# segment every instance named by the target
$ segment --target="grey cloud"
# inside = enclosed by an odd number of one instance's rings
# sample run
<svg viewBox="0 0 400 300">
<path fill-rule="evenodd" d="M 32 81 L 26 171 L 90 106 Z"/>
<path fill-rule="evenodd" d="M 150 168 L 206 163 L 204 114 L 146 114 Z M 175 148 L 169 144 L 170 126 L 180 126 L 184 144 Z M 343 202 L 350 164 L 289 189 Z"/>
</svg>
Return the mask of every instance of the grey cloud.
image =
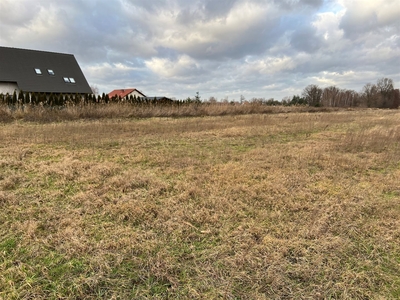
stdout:
<svg viewBox="0 0 400 300">
<path fill-rule="evenodd" d="M 119 62 L 136 57 L 148 57 L 155 54 L 155 50 L 148 47 L 142 37 L 138 38 L 139 36 L 143 36 L 143 27 L 139 22 L 134 22 L 125 16 L 124 7 L 117 1 L 113 2 L 107 2 L 103 5 L 91 5 L 87 2 L 78 8 L 70 3 L 65 16 L 60 16 L 59 20 L 65 24 L 68 24 L 69 32 L 63 33 L 65 37 L 61 39 L 66 49 L 70 49 L 74 53 L 79 53 L 80 57 L 86 62 L 93 62 L 101 60 L 112 63 Z"/>
<path fill-rule="evenodd" d="M 206 0 L 204 6 L 204 10 L 206 15 L 212 18 L 217 17 L 219 17 L 224 15 L 239 1 L 237 0 L 221 0 L 217 1 L 213 0 Z"/>
<path fill-rule="evenodd" d="M 315 7 L 319 7 L 323 4 L 323 0 L 299 0 L 300 4 L 305 4 Z"/>
<path fill-rule="evenodd" d="M 205 0 L 204 3 L 197 3 L 197 5 L 184 5 L 180 10 L 176 18 L 176 21 L 181 24 L 191 27 L 197 23 L 201 22 L 206 23 L 213 20 L 218 19 L 222 25 L 228 16 L 229 13 L 236 4 L 241 3 L 257 3 L 260 1 L 254 0 L 243 1 L 235 0 L 221 0 L 217 1 L 213 0 Z"/>
<path fill-rule="evenodd" d="M 169 2 L 171 1 L 159 0 L 124 0 L 133 8 L 138 8 L 151 12 L 156 12 L 160 10 L 162 10 L 168 7 L 169 7 L 170 3 Z"/>
<path fill-rule="evenodd" d="M 323 5 L 323 0 L 274 0 L 274 3 L 282 8 L 286 10 L 296 10 L 300 8 L 304 9 L 313 8 L 318 8 Z"/>
<path fill-rule="evenodd" d="M 266 23 L 260 23 L 255 26 L 250 28 L 241 34 L 234 38 L 227 36 L 220 36 L 219 40 L 215 42 L 205 44 L 197 45 L 190 50 L 190 54 L 194 57 L 200 59 L 209 59 L 213 60 L 228 59 L 239 59 L 245 56 L 252 55 L 259 55 L 263 53 L 276 42 L 275 41 L 280 37 L 281 31 L 273 25 Z"/>
<path fill-rule="evenodd" d="M 0 3 L 0 21 L 1 19 L 0 26 L 26 26 L 33 19 L 35 14 L 40 10 L 40 6 L 34 5 L 28 7 L 23 5 L 19 5 L 15 3 L 11 0 L 2 0 Z"/>
<path fill-rule="evenodd" d="M 291 40 L 291 44 L 295 49 L 309 53 L 312 53 L 316 51 L 322 47 L 323 43 L 322 39 L 318 36 L 316 34 L 316 29 L 311 26 L 306 26 L 295 31 L 292 36 Z"/>
<path fill-rule="evenodd" d="M 190 8 L 185 8 L 181 10 L 177 16 L 176 19 L 177 22 L 183 25 L 190 26 L 190 25 L 195 23 L 202 19 L 202 15 L 200 11 L 198 10 L 193 10 Z"/>
<path fill-rule="evenodd" d="M 377 28 L 377 15 L 373 12 L 367 15 L 360 17 L 356 17 L 351 11 L 347 11 L 342 20 L 340 24 L 340 28 L 344 30 L 346 37 L 350 38 L 350 39 L 358 37 L 361 34 Z"/>
<path fill-rule="evenodd" d="M 356 39 L 363 36 L 366 32 L 378 32 L 384 35 L 398 34 L 400 30 L 400 24 L 399 20 L 400 6 L 397 0 L 389 0 L 387 1 L 376 1 L 372 3 L 368 3 L 356 2 L 351 4 L 347 9 L 340 23 L 340 27 L 344 32 L 346 37 L 350 39 Z"/>
<path fill-rule="evenodd" d="M 226 19 L 230 10 L 236 1 L 228 1 L 231 7 L 228 6 L 224 14 L 220 15 L 217 23 L 207 20 L 200 20 L 203 14 L 198 11 L 192 11 L 187 9 L 182 11 L 178 17 L 178 21 L 188 26 L 190 30 L 175 33 L 183 39 L 186 39 L 199 24 L 207 24 L 208 21 L 215 26 L 215 33 L 213 33 L 213 40 L 205 42 L 201 41 L 193 41 L 182 49 L 177 48 L 176 51 L 183 51 L 198 59 L 209 59 L 214 60 L 231 58 L 236 59 L 241 58 L 247 55 L 256 55 L 264 53 L 270 47 L 284 34 L 284 28 L 280 26 L 279 16 L 272 13 L 267 17 L 256 21 L 250 20 L 235 30 L 223 30 L 228 27 Z M 222 8 L 219 7 L 218 15 L 222 13 Z"/>
</svg>

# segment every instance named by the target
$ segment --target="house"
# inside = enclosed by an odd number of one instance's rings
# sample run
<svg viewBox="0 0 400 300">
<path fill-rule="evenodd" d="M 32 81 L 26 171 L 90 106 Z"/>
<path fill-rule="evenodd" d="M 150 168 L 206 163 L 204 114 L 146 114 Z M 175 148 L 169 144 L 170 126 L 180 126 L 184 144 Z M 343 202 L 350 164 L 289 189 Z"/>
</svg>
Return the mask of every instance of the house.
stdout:
<svg viewBox="0 0 400 300">
<path fill-rule="evenodd" d="M 82 71 L 73 54 L 68 54 L 33 50 L 4 47 L 0 47 L 0 94 L 12 94 L 16 91 L 21 91 L 34 93 L 75 94 L 92 94 L 91 89 Z"/>
<path fill-rule="evenodd" d="M 150 97 L 145 97 L 145 100 L 160 101 L 173 101 L 173 100 L 167 97 L 163 96 L 148 96 Z"/>
<path fill-rule="evenodd" d="M 127 97 L 130 98 L 130 96 L 134 97 L 135 95 L 137 99 L 139 96 L 140 98 L 145 97 L 146 97 L 143 93 L 138 90 L 134 88 L 129 88 L 131 89 L 122 89 L 114 90 L 108 94 L 108 95 L 110 99 L 115 98 L 119 98 L 123 99 Z"/>
<path fill-rule="evenodd" d="M 163 104 L 172 103 L 175 101 L 167 97 L 163 96 L 154 96 L 152 97 L 144 97 L 143 100 L 151 102 L 161 103 Z"/>
</svg>

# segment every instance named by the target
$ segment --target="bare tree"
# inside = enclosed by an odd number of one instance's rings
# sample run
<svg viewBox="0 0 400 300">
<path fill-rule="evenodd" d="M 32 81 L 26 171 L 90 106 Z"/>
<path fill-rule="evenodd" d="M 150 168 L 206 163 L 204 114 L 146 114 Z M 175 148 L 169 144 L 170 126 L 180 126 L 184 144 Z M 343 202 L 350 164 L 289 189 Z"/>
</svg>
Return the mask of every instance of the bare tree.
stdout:
<svg viewBox="0 0 400 300">
<path fill-rule="evenodd" d="M 379 92 L 383 94 L 387 94 L 391 93 L 394 88 L 393 85 L 393 80 L 388 78 L 382 78 L 377 80 L 377 87 Z"/>
<path fill-rule="evenodd" d="M 345 90 L 341 90 L 341 97 L 340 106 L 343 107 L 352 107 L 356 105 L 358 96 L 358 93 L 353 90 L 349 90 L 343 89 Z"/>
<path fill-rule="evenodd" d="M 217 98 L 216 98 L 213 96 L 209 97 L 209 98 L 208 102 L 212 104 L 216 104 L 217 102 Z"/>
<path fill-rule="evenodd" d="M 99 91 L 98 87 L 94 85 L 91 85 L 90 87 L 93 95 L 94 94 L 96 97 L 98 95 Z"/>
<path fill-rule="evenodd" d="M 379 98 L 378 89 L 376 85 L 375 84 L 367 83 L 363 88 L 362 93 L 362 97 L 368 108 L 369 107 L 377 107 Z"/>
<path fill-rule="evenodd" d="M 381 96 L 381 100 L 378 106 L 384 108 L 391 107 L 391 101 L 392 91 L 394 90 L 393 83 L 392 79 L 386 78 L 382 78 L 377 80 L 377 89 Z"/>
<path fill-rule="evenodd" d="M 324 89 L 322 95 L 321 103 L 323 106 L 334 107 L 339 106 L 339 102 L 338 102 L 341 90 L 335 86 L 331 86 Z"/>
<path fill-rule="evenodd" d="M 323 90 L 316 85 L 310 84 L 312 85 L 309 85 L 303 90 L 302 95 L 306 100 L 308 105 L 313 106 L 319 106 L 321 105 L 321 101 Z"/>
</svg>

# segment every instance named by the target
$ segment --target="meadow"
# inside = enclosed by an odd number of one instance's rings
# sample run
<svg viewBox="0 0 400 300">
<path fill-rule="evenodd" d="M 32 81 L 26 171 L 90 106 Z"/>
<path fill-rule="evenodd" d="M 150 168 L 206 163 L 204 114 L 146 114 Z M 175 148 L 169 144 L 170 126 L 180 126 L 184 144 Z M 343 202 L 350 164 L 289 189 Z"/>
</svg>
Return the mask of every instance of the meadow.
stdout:
<svg viewBox="0 0 400 300">
<path fill-rule="evenodd" d="M 221 109 L 220 113 L 191 116 L 135 114 L 123 109 L 118 112 L 76 114 L 65 112 L 48 115 L 44 112 L 0 113 L 0 299 L 396 299 L 400 298 L 400 110 L 367 109 L 324 111 L 302 109 L 272 113 L 248 111 L 232 114 Z"/>
</svg>

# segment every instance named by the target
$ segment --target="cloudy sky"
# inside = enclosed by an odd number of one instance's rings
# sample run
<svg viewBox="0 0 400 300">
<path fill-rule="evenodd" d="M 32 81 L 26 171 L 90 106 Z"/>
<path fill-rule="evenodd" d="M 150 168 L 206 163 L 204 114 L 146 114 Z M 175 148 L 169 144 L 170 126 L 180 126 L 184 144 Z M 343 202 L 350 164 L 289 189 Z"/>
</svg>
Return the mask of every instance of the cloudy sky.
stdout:
<svg viewBox="0 0 400 300">
<path fill-rule="evenodd" d="M 163 95 L 180 99 L 194 96 L 198 90 L 203 100 L 213 96 L 219 99 L 239 100 L 241 95 L 248 99 L 259 97 L 281 99 L 301 92 L 306 85 L 316 84 L 323 88 L 332 85 L 358 91 L 368 82 L 375 83 L 378 78 L 387 77 L 393 79 L 396 88 L 400 88 L 400 0 L 65 0 L 0 0 L 0 45 L 74 54 L 90 85 L 97 86 L 101 93 L 120 88 L 137 88 L 150 97 Z"/>
</svg>

